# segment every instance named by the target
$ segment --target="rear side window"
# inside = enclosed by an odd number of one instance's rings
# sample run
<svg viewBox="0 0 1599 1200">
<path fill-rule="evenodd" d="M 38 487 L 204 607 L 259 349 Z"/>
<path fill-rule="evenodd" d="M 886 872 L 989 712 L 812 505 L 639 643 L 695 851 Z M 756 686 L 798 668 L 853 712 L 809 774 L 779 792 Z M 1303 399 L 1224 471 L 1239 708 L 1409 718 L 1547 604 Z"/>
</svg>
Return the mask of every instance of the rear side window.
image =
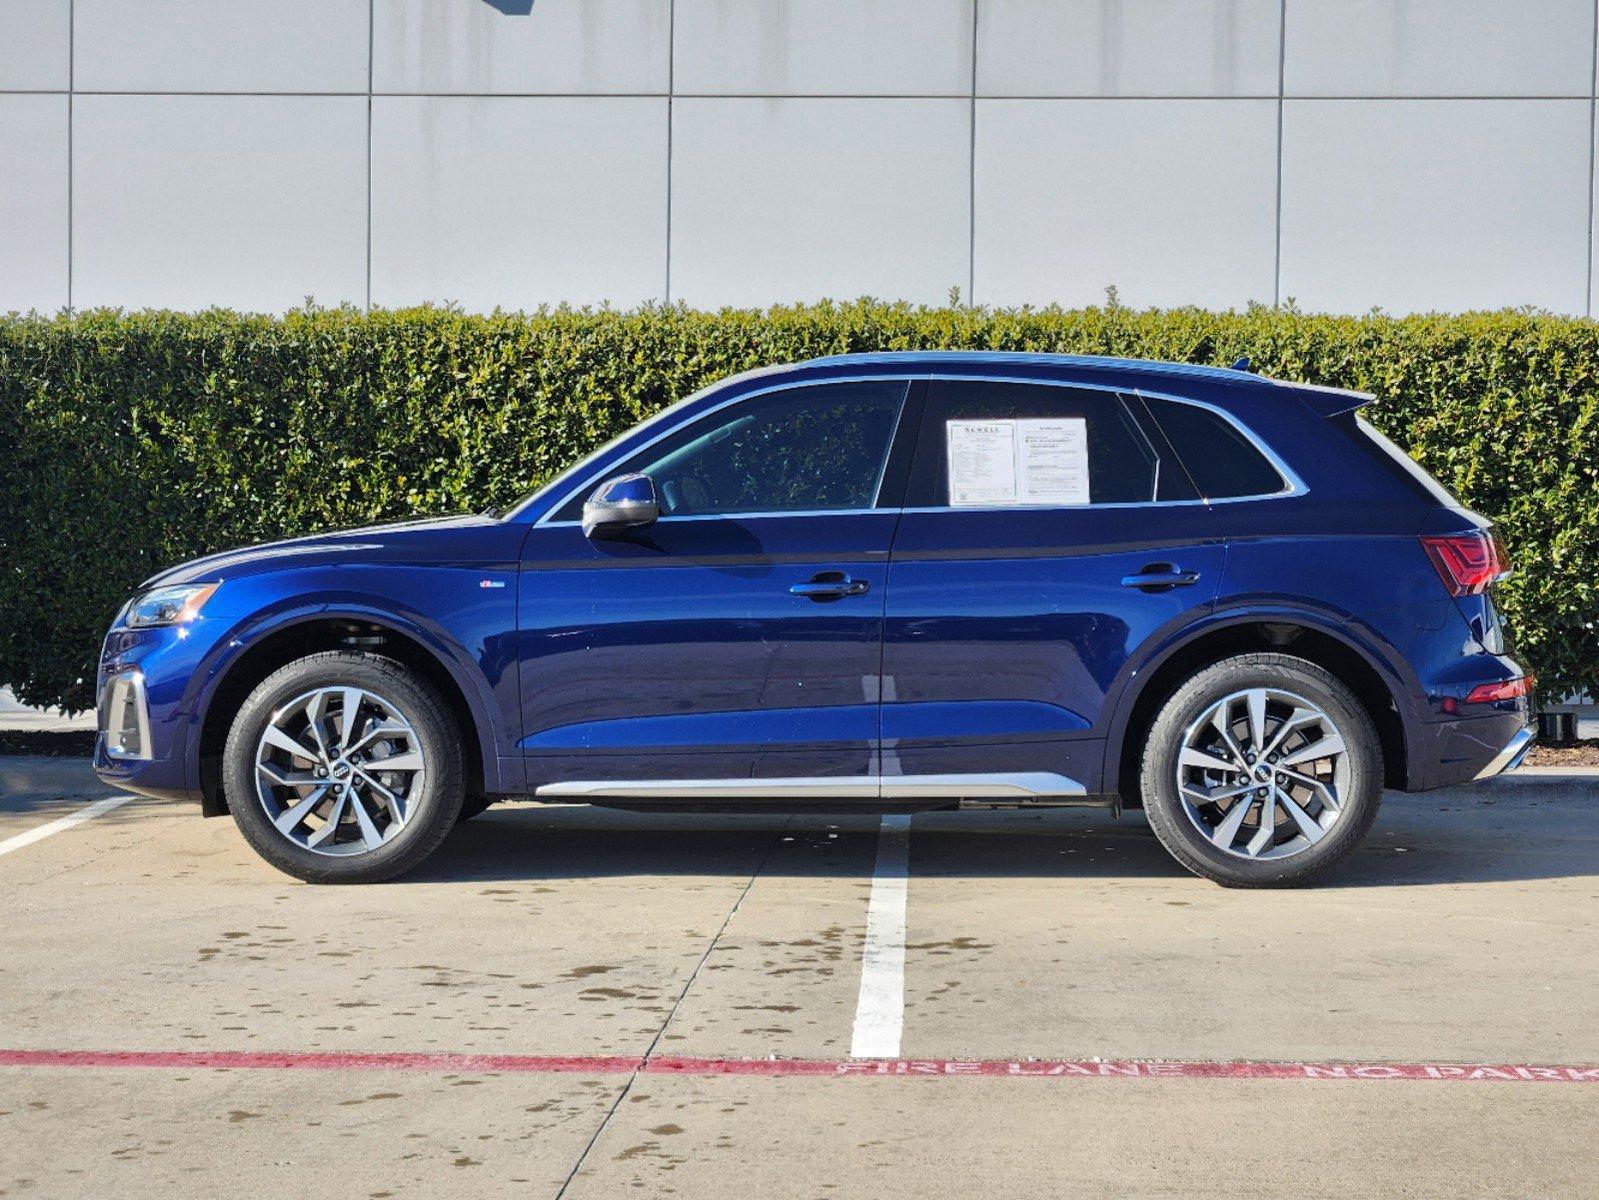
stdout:
<svg viewBox="0 0 1599 1200">
<path fill-rule="evenodd" d="M 907 506 L 943 508 L 1048 507 L 1150 502 L 1156 499 L 1192 498 L 1181 472 L 1174 464 L 1163 464 L 1154 444 L 1115 393 L 1052 385 L 979 381 L 934 381 L 929 387 L 906 502 Z"/>
<path fill-rule="evenodd" d="M 1287 489 L 1286 481 L 1268 459 L 1232 423 L 1218 413 L 1196 405 L 1145 396 L 1146 403 L 1184 464 L 1195 485 L 1207 500 L 1277 495 Z"/>
</svg>

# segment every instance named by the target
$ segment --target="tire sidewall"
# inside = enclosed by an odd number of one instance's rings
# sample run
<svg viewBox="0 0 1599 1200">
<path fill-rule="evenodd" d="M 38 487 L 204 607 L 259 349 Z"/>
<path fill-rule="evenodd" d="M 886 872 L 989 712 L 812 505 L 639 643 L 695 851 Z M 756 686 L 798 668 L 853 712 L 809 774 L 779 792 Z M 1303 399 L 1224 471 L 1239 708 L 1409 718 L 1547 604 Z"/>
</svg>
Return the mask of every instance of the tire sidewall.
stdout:
<svg viewBox="0 0 1599 1200">
<path fill-rule="evenodd" d="M 1369 831 L 1380 803 L 1383 775 L 1380 743 L 1368 713 L 1346 686 L 1316 664 L 1284 655 L 1254 654 L 1223 661 L 1196 674 L 1178 688 L 1163 705 L 1151 727 L 1139 779 L 1148 820 L 1163 844 L 1188 869 L 1218 882 L 1234 886 L 1283 886 L 1307 881 L 1329 869 L 1355 849 Z M 1319 843 L 1287 858 L 1253 862 L 1219 850 L 1195 828 L 1184 809 L 1175 782 L 1184 733 L 1217 699 L 1254 687 L 1291 692 L 1318 706 L 1330 717 L 1344 741 L 1349 761 L 1350 782 L 1339 819 Z"/>
<path fill-rule="evenodd" d="M 389 878 L 413 867 L 439 844 L 455 823 L 464 798 L 460 736 L 454 720 L 432 687 L 400 663 L 371 654 L 338 652 L 310 655 L 277 670 L 253 690 L 233 719 L 223 753 L 222 780 L 231 815 L 247 840 L 263 857 L 283 871 L 309 882 L 369 882 Z M 286 703 L 319 687 L 354 686 L 376 694 L 395 706 L 415 730 L 427 767 L 420 795 L 409 798 L 410 810 L 404 829 L 377 850 L 349 856 L 322 855 L 298 845 L 279 832 L 259 801 L 254 781 L 256 747 L 274 712 Z"/>
</svg>

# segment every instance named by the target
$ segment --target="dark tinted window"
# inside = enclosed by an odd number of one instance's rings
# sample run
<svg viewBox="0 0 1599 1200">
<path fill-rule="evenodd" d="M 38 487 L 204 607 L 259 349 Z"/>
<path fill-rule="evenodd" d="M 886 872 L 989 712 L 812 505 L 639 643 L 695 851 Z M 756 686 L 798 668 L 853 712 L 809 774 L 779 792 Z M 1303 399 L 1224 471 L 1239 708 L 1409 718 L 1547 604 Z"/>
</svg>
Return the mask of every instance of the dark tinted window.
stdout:
<svg viewBox="0 0 1599 1200">
<path fill-rule="evenodd" d="M 1208 499 L 1219 499 L 1271 495 L 1283 491 L 1287 484 L 1274 466 L 1225 418 L 1208 409 L 1180 402 L 1146 398 L 1147 405 L 1167 436 L 1202 495 Z"/>
<path fill-rule="evenodd" d="M 1122 394 L 1121 399 L 1154 449 L 1161 464 L 1157 477 L 1155 501 L 1159 502 L 1192 500 L 1198 498 L 1198 492 L 1162 429 L 1154 420 L 1144 398 L 1132 393 Z"/>
<path fill-rule="evenodd" d="M 916 507 L 1013 507 L 1146 502 L 1167 496 L 1158 452 L 1118 396 L 1112 393 L 1044 384 L 944 380 L 930 385 L 906 505 Z M 1008 474 L 1013 486 L 1007 494 L 1004 481 Z"/>
<path fill-rule="evenodd" d="M 901 381 L 799 386 L 757 397 L 712 414 L 671 435 L 606 472 L 606 477 L 638 470 L 649 474 L 655 483 L 664 516 L 870 508 L 874 501 L 907 385 Z M 579 519 L 586 491 L 564 505 L 558 519 Z"/>
</svg>

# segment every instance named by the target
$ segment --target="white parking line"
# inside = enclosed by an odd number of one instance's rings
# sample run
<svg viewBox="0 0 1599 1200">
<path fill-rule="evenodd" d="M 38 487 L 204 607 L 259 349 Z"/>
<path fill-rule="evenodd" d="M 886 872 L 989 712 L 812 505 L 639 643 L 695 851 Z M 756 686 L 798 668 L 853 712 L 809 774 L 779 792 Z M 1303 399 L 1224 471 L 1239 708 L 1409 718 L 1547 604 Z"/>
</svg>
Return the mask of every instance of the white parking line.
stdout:
<svg viewBox="0 0 1599 1200">
<path fill-rule="evenodd" d="M 101 815 L 133 799 L 132 795 L 123 794 L 107 797 L 58 819 L 19 834 L 0 842 L 0 856 L 18 850 Z"/>
<path fill-rule="evenodd" d="M 852 1058 L 898 1058 L 903 1030 L 906 909 L 910 815 L 883 815 L 870 894 L 858 1001 L 850 1053 Z"/>
</svg>

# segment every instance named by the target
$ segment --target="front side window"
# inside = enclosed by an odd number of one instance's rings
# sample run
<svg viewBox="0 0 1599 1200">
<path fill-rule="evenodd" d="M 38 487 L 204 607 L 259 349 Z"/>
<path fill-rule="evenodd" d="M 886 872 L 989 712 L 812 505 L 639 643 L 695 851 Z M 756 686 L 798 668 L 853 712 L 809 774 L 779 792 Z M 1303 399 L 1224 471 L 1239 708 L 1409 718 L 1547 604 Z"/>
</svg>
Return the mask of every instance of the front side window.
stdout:
<svg viewBox="0 0 1599 1200">
<path fill-rule="evenodd" d="M 1163 464 L 1152 440 L 1116 393 L 1054 385 L 974 381 L 937 381 L 930 387 L 915 456 L 908 506 L 966 508 L 1025 507 L 1063 507 L 1192 498 L 1192 490 L 1176 464 Z"/>
<path fill-rule="evenodd" d="M 752 398 L 695 421 L 606 472 L 607 476 L 642 471 L 653 479 L 664 516 L 697 516 L 751 513 L 869 509 L 874 504 L 907 386 L 903 380 L 799 386 Z M 579 519 L 586 491 L 564 505 L 556 519 Z"/>
</svg>

